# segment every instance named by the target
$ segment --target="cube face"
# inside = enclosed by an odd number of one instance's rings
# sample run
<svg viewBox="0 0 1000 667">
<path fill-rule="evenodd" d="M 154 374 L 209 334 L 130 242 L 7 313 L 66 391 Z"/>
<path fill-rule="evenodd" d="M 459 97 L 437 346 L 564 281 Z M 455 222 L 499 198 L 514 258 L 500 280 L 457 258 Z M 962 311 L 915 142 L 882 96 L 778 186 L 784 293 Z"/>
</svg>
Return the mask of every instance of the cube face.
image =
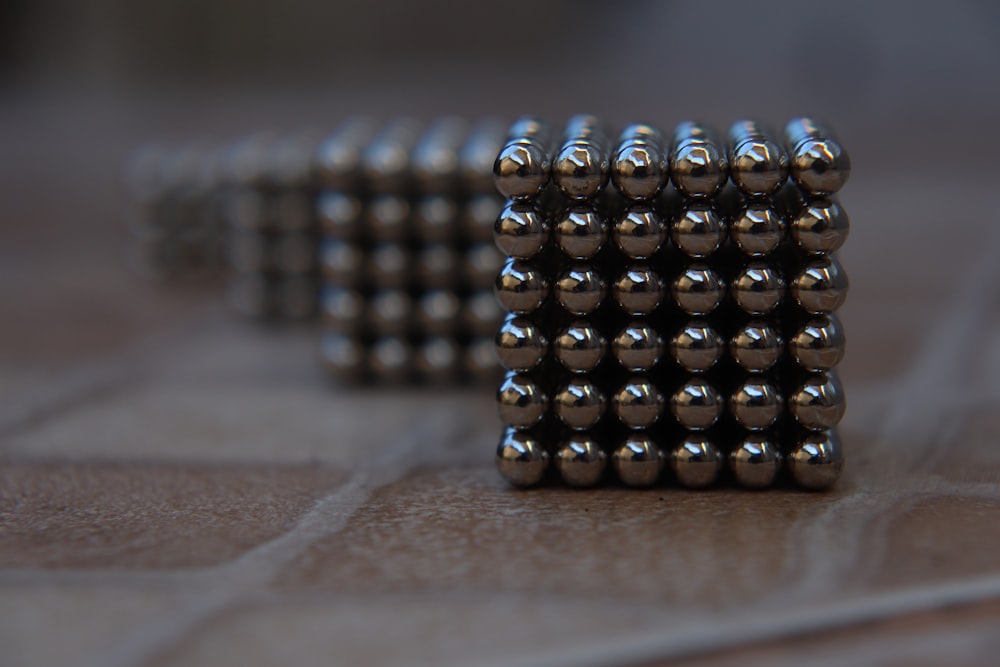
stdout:
<svg viewBox="0 0 1000 667">
<path fill-rule="evenodd" d="M 806 118 L 789 122 L 784 141 L 751 120 L 734 123 L 724 144 L 708 129 L 688 121 L 678 126 L 670 143 L 654 126 L 630 125 L 612 142 L 596 118 L 579 115 L 569 120 L 559 142 L 551 141 L 543 123 L 529 118 L 514 124 L 494 166 L 499 191 L 510 197 L 494 228 L 496 244 L 509 257 L 496 281 L 499 300 L 511 314 L 496 337 L 498 355 L 507 372 L 497 397 L 506 429 L 497 452 L 501 474 L 520 487 L 551 477 L 573 486 L 589 486 L 611 478 L 629 486 L 648 486 L 664 480 L 664 469 L 681 486 L 704 487 L 726 478 L 746 488 L 765 488 L 786 476 L 803 488 L 821 488 L 835 482 L 842 465 L 841 447 L 834 430 L 844 413 L 844 393 L 834 371 L 844 352 L 843 328 L 834 314 L 846 297 L 847 279 L 835 256 L 847 235 L 848 219 L 830 191 L 847 176 L 818 178 L 824 167 L 813 164 L 818 141 L 835 148 L 829 170 L 850 164 L 829 132 Z M 789 161 L 804 151 L 812 152 L 799 162 L 813 167 L 789 174 Z M 531 443 L 531 456 L 510 457 L 513 442 Z M 530 146 L 531 162 L 520 172 L 511 165 Z"/>
</svg>

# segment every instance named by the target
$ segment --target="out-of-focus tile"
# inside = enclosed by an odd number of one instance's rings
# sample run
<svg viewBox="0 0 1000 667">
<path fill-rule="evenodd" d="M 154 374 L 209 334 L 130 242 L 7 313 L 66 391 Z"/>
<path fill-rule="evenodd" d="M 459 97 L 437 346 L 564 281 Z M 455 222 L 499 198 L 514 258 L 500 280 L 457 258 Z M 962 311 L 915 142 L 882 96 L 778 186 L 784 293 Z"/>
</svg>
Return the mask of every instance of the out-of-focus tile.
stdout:
<svg viewBox="0 0 1000 667">
<path fill-rule="evenodd" d="M 345 479 L 345 472 L 315 467 L 241 468 L 95 464 L 73 465 L 50 464 L 11 464 L 0 467 L 0 569 L 151 569 L 203 567 L 225 562 L 284 533 L 321 498 Z"/>
</svg>

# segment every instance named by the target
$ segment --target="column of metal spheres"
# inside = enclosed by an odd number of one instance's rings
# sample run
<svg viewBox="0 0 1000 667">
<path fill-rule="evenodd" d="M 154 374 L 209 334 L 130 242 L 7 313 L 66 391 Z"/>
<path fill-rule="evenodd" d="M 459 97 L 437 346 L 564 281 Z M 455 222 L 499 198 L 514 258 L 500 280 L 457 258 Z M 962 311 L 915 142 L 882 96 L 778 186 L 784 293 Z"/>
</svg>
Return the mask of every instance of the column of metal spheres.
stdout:
<svg viewBox="0 0 1000 667">
<path fill-rule="evenodd" d="M 221 175 L 216 154 L 210 150 L 194 146 L 166 147 L 149 145 L 138 148 L 127 161 L 124 177 L 126 196 L 124 215 L 128 233 L 127 258 L 130 268 L 140 276 L 156 281 L 179 282 L 205 279 L 218 276 L 224 267 L 223 238 L 218 185 Z"/>
<path fill-rule="evenodd" d="M 315 203 L 323 234 L 319 252 L 323 286 L 320 299 L 322 323 L 321 357 L 332 376 L 349 382 L 370 381 L 391 384 L 410 382 L 454 383 L 468 380 L 494 382 L 498 376 L 492 338 L 502 314 L 491 287 L 502 258 L 492 241 L 492 224 L 500 207 L 490 176 L 490 167 L 503 139 L 503 125 L 490 119 L 471 126 L 461 118 L 442 117 L 425 128 L 412 119 L 401 118 L 380 127 L 366 120 L 349 121 L 321 144 L 315 162 L 323 186 Z"/>
<path fill-rule="evenodd" d="M 849 222 L 838 203 L 829 198 L 848 178 L 850 161 L 828 131 L 807 118 L 789 122 L 784 142 L 755 121 L 736 122 L 724 144 L 710 129 L 688 121 L 678 126 L 669 141 L 652 125 L 629 125 L 612 143 L 595 117 L 575 116 L 554 144 L 542 122 L 524 118 L 513 125 L 493 167 L 496 187 L 508 200 L 494 227 L 495 242 L 508 258 L 496 280 L 496 293 L 508 313 L 496 337 L 497 354 L 506 372 L 497 394 L 500 417 L 506 426 L 496 453 L 500 473 L 515 486 L 531 486 L 550 476 L 573 486 L 591 486 L 612 477 L 629 486 L 651 486 L 668 478 L 684 487 L 707 487 L 724 478 L 746 488 L 766 488 L 785 475 L 804 488 L 826 488 L 839 477 L 843 456 L 834 429 L 844 413 L 844 393 L 832 370 L 843 356 L 843 331 L 833 313 L 846 297 L 847 279 L 833 254 L 845 241 Z"/>
</svg>

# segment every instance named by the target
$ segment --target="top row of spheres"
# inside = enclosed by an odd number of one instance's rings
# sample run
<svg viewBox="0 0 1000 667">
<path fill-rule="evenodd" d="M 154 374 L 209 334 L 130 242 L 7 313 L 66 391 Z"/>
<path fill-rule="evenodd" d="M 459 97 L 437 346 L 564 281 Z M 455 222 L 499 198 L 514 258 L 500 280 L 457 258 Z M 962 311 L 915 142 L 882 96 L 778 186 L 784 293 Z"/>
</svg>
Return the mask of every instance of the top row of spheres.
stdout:
<svg viewBox="0 0 1000 667">
<path fill-rule="evenodd" d="M 493 165 L 494 181 L 501 194 L 511 199 L 526 199 L 538 196 L 552 180 L 564 195 L 573 199 L 589 199 L 597 196 L 611 180 L 622 195 L 633 200 L 650 200 L 658 195 L 669 179 L 680 192 L 690 197 L 711 197 L 718 193 L 729 179 L 746 194 L 754 197 L 774 195 L 790 176 L 805 193 L 824 197 L 839 191 L 850 177 L 850 158 L 828 129 L 810 118 L 795 118 L 786 125 L 783 143 L 755 121 L 741 120 L 731 126 L 725 146 L 705 127 L 689 121 L 677 126 L 667 153 L 660 131 L 650 125 L 634 124 L 624 128 L 614 147 L 594 116 L 578 115 L 569 119 L 559 148 L 552 156 L 545 126 L 535 119 L 521 118 L 510 129 L 507 140 Z"/>
</svg>

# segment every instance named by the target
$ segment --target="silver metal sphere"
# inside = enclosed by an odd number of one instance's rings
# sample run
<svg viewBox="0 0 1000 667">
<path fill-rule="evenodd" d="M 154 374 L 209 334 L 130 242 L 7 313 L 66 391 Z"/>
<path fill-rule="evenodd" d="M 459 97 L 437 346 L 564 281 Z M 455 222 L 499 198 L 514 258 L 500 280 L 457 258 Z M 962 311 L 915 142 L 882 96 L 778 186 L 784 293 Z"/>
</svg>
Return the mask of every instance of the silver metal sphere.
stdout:
<svg viewBox="0 0 1000 667">
<path fill-rule="evenodd" d="M 616 415 L 623 425 L 631 429 L 645 429 L 658 421 L 664 409 L 665 397 L 648 378 L 641 376 L 633 376 L 611 397 L 612 407 Z"/>
<path fill-rule="evenodd" d="M 367 316 L 369 328 L 378 335 L 401 335 L 407 333 L 413 320 L 413 304 L 409 295 L 405 290 L 391 289 L 376 291 L 368 301 L 368 309 Z"/>
<path fill-rule="evenodd" d="M 771 134 L 752 121 L 738 121 L 729 130 L 729 169 L 732 180 L 743 192 L 751 196 L 769 196 L 777 192 L 786 181 L 788 172 L 788 155 Z"/>
<path fill-rule="evenodd" d="M 786 144 L 789 152 L 791 176 L 803 190 L 815 195 L 830 195 L 840 190 L 849 179 L 851 168 L 850 156 L 831 135 L 830 131 L 812 119 L 806 118 L 795 118 L 788 123 L 785 129 Z"/>
<path fill-rule="evenodd" d="M 424 245 L 417 254 L 415 265 L 416 277 L 423 288 L 440 289 L 455 286 L 459 267 L 459 257 L 455 251 L 453 243 L 430 243 Z"/>
<path fill-rule="evenodd" d="M 843 328 L 836 316 L 832 315 L 819 316 L 804 324 L 789 342 L 789 351 L 797 363 L 804 369 L 811 372 L 819 372 L 830 371 L 838 365 L 844 356 L 846 345 L 846 340 Z"/>
<path fill-rule="evenodd" d="M 367 255 L 367 260 L 364 272 L 366 278 L 375 288 L 403 288 L 409 285 L 411 277 L 412 262 L 409 250 L 405 246 L 395 243 L 382 243 L 374 247 Z"/>
<path fill-rule="evenodd" d="M 361 222 L 363 209 L 361 203 L 356 197 L 337 191 L 323 191 L 317 196 L 316 211 L 323 234 L 328 238 L 347 239 L 357 238 L 362 226 Z"/>
<path fill-rule="evenodd" d="M 553 353 L 557 360 L 568 370 L 575 373 L 584 373 L 593 370 L 600 362 L 605 354 L 607 343 L 599 331 L 586 320 L 576 320 L 560 331 L 553 340 Z"/>
<path fill-rule="evenodd" d="M 711 202 L 692 200 L 681 209 L 676 217 L 671 221 L 670 230 L 671 237 L 675 245 L 684 253 L 693 258 L 704 258 L 715 252 L 720 246 L 725 237 L 725 226 Z"/>
<path fill-rule="evenodd" d="M 347 120 L 317 147 L 314 158 L 314 165 L 319 178 L 325 187 L 336 190 L 345 190 L 357 187 L 361 172 L 362 154 L 374 135 L 377 128 L 376 123 L 369 118 L 354 117 Z"/>
<path fill-rule="evenodd" d="M 635 372 L 644 372 L 652 370 L 660 360 L 664 349 L 664 341 L 652 327 L 640 320 L 632 322 L 618 333 L 611 342 L 612 351 L 619 364 L 627 370 Z"/>
<path fill-rule="evenodd" d="M 322 335 L 320 342 L 320 355 L 323 366 L 330 375 L 339 380 L 353 382 L 359 380 L 364 374 L 366 370 L 366 349 L 360 340 L 354 337 L 332 332 L 327 332 Z"/>
<path fill-rule="evenodd" d="M 610 160 L 606 149 L 598 143 L 590 140 L 574 140 L 563 144 L 552 161 L 552 179 L 564 196 L 575 199 L 590 199 L 596 197 L 606 185 L 610 176 Z"/>
<path fill-rule="evenodd" d="M 775 309 L 782 300 L 785 290 L 785 285 L 778 270 L 769 264 L 761 262 L 753 262 L 742 270 L 730 286 L 733 299 L 740 308 L 751 315 L 761 315 L 769 313 Z"/>
<path fill-rule="evenodd" d="M 746 255 L 753 257 L 762 257 L 770 254 L 778 248 L 784 235 L 785 223 L 780 212 L 773 207 L 769 202 L 758 200 L 747 200 L 742 205 L 739 213 L 733 221 L 730 228 L 730 237 L 738 248 Z"/>
<path fill-rule="evenodd" d="M 540 421 L 548 411 L 549 399 L 539 386 L 527 376 L 508 371 L 497 391 L 498 414 L 503 423 L 513 428 L 522 429 L 532 426 Z"/>
<path fill-rule="evenodd" d="M 804 201 L 791 223 L 791 235 L 799 246 L 805 251 L 811 254 L 830 254 L 840 249 L 849 236 L 850 224 L 848 215 L 835 199 L 823 197 Z"/>
<path fill-rule="evenodd" d="M 366 315 L 366 299 L 360 292 L 350 289 L 334 287 L 324 289 L 320 296 L 320 310 L 323 326 L 330 331 L 345 333 L 358 333 L 365 327 Z"/>
<path fill-rule="evenodd" d="M 780 357 L 784 346 L 784 342 L 775 328 L 766 322 L 755 321 L 747 324 L 733 335 L 729 344 L 730 353 L 733 358 L 743 369 L 752 373 L 758 373 L 763 372 L 773 367 Z"/>
<path fill-rule="evenodd" d="M 721 357 L 725 346 L 724 342 L 717 332 L 705 322 L 697 321 L 689 323 L 674 336 L 670 343 L 671 355 L 681 368 L 689 372 L 698 373 L 706 371 L 713 367 Z"/>
<path fill-rule="evenodd" d="M 459 170 L 462 188 L 469 194 L 487 194 L 494 192 L 495 186 L 492 177 L 492 165 L 502 146 L 505 138 L 505 128 L 502 122 L 495 118 L 485 118 L 476 123 L 459 152 Z"/>
<path fill-rule="evenodd" d="M 724 403 L 724 399 L 713 386 L 703 380 L 694 378 L 675 392 L 670 400 L 671 411 L 675 418 L 681 426 L 689 430 L 704 430 L 715 424 L 721 414 Z"/>
<path fill-rule="evenodd" d="M 376 339 L 369 350 L 369 366 L 374 377 L 380 382 L 394 384 L 399 384 L 407 381 L 413 368 L 413 353 L 411 345 L 404 338 L 392 337 Z"/>
<path fill-rule="evenodd" d="M 421 191 L 428 193 L 442 193 L 454 190 L 457 186 L 459 174 L 459 152 L 468 133 L 468 123 L 464 119 L 454 116 L 441 116 L 429 126 L 413 149 L 411 160 L 414 180 Z"/>
<path fill-rule="evenodd" d="M 709 314 L 716 309 L 721 301 L 725 290 L 725 285 L 722 277 L 706 264 L 697 263 L 688 266 L 686 270 L 675 279 L 671 287 L 672 296 L 679 307 L 689 314 L 701 316 Z"/>
<path fill-rule="evenodd" d="M 782 458 L 780 451 L 775 444 L 764 436 L 759 434 L 752 434 L 729 453 L 729 465 L 738 484 L 746 488 L 755 489 L 767 488 L 773 484 L 780 470 Z"/>
<path fill-rule="evenodd" d="M 232 231 L 226 239 L 226 256 L 230 267 L 237 273 L 261 273 L 271 270 L 273 262 L 272 243 L 267 234 L 253 231 Z M 341 242 L 334 250 L 339 256 L 335 258 L 343 266 L 343 270 L 338 271 L 338 277 L 345 279 L 357 277 L 353 274 L 353 261 L 360 258 L 360 253 L 351 253 L 353 245 Z"/>
<path fill-rule="evenodd" d="M 472 293 L 463 300 L 461 320 L 465 330 L 475 336 L 485 336 L 492 335 L 496 330 L 503 316 L 503 312 L 501 307 L 492 291 L 480 291 Z"/>
<path fill-rule="evenodd" d="M 542 479 L 549 464 L 549 456 L 538 439 L 529 433 L 512 429 L 505 429 L 497 448 L 496 463 L 500 473 L 506 481 L 515 486 L 526 487 L 538 484 Z"/>
<path fill-rule="evenodd" d="M 494 227 L 494 240 L 498 248 L 507 256 L 523 259 L 530 259 L 539 253 L 547 242 L 549 233 L 548 224 L 541 210 L 532 203 L 511 201 L 505 205 L 496 219 Z"/>
<path fill-rule="evenodd" d="M 792 295 L 801 307 L 811 314 L 825 314 L 834 312 L 842 306 L 846 299 L 849 288 L 848 277 L 835 257 L 830 256 L 814 260 L 792 281 L 791 287 Z"/>
<path fill-rule="evenodd" d="M 453 335 L 456 331 L 456 327 L 461 307 L 461 301 L 455 293 L 449 290 L 433 290 L 425 292 L 420 298 L 417 307 L 417 322 L 423 332 L 434 335 Z"/>
<path fill-rule="evenodd" d="M 710 440 L 697 436 L 688 438 L 678 445 L 669 455 L 670 466 L 679 484 L 691 488 L 703 488 L 709 486 L 715 482 L 722 467 L 723 461 L 723 456 L 718 449 Z"/>
<path fill-rule="evenodd" d="M 834 484 L 840 476 L 844 463 L 842 444 L 836 433 L 832 432 L 814 433 L 807 436 L 787 457 L 787 466 L 797 484 L 806 489 L 819 490 L 828 488 Z"/>
<path fill-rule="evenodd" d="M 575 430 L 585 430 L 595 426 L 604 413 L 606 406 L 606 398 L 592 382 L 582 378 L 574 378 L 556 394 L 553 400 L 553 409 L 558 418 L 568 427 Z"/>
<path fill-rule="evenodd" d="M 317 244 L 313 235 L 306 232 L 290 232 L 281 234 L 277 238 L 274 245 L 273 254 L 275 268 L 279 273 L 292 274 L 311 272 L 317 265 Z"/>
<path fill-rule="evenodd" d="M 557 301 L 570 313 L 576 315 L 587 315 L 597 309 L 604 297 L 606 286 L 601 276 L 587 264 L 581 264 L 569 268 L 558 277 L 553 289 Z"/>
<path fill-rule="evenodd" d="M 427 339 L 418 346 L 415 353 L 417 371 L 422 378 L 430 383 L 441 384 L 453 383 L 459 372 L 461 360 L 461 349 L 454 340 L 444 337 L 432 337 Z"/>
<path fill-rule="evenodd" d="M 664 283 L 658 274 L 647 266 L 636 265 L 629 268 L 616 280 L 613 286 L 613 293 L 616 300 L 625 312 L 631 315 L 646 315 L 652 313 L 662 301 L 665 290 Z"/>
<path fill-rule="evenodd" d="M 485 243 L 481 242 L 468 247 L 462 255 L 461 272 L 469 287 L 473 289 L 487 289 L 491 288 L 498 272 L 504 264 L 505 258 L 492 243 Z"/>
<path fill-rule="evenodd" d="M 689 197 L 712 197 L 720 191 L 728 178 L 728 167 L 726 155 L 710 131 L 701 125 L 689 121 L 680 124 L 675 130 L 669 159 L 671 180 L 678 191 Z"/>
<path fill-rule="evenodd" d="M 458 206 L 451 196 L 435 195 L 422 198 L 416 203 L 413 213 L 413 228 L 417 237 L 425 243 L 442 242 L 447 242 L 453 239 L 458 225 Z"/>
<path fill-rule="evenodd" d="M 593 207 L 584 205 L 570 207 L 553 227 L 553 234 L 556 244 L 569 258 L 582 260 L 591 258 L 598 252 L 603 245 L 607 236 L 607 224 L 600 215 Z"/>
<path fill-rule="evenodd" d="M 470 241 L 483 243 L 492 240 L 495 223 L 505 204 L 498 196 L 491 194 L 483 194 L 472 197 L 464 202 L 459 212 L 459 222 L 461 231 Z"/>
<path fill-rule="evenodd" d="M 494 181 L 496 188 L 504 197 L 512 199 L 528 199 L 538 196 L 545 188 L 549 181 L 552 164 L 547 150 L 542 144 L 530 139 L 516 139 L 505 144 L 496 159 L 493 166 Z"/>
<path fill-rule="evenodd" d="M 729 408 L 731 413 L 743 428 L 754 431 L 767 429 L 776 423 L 782 412 L 784 400 L 776 388 L 771 384 L 756 378 L 751 378 L 738 387 L 731 395 L 729 401 Z"/>
<path fill-rule="evenodd" d="M 595 439 L 582 434 L 575 434 L 559 445 L 555 458 L 555 464 L 561 478 L 566 484 L 576 487 L 588 487 L 597 484 L 600 480 L 606 467 L 607 457 Z"/>
<path fill-rule="evenodd" d="M 662 137 L 657 129 L 647 125 L 631 125 L 621 133 L 612 163 L 611 176 L 616 188 L 624 197 L 634 200 L 651 200 L 659 194 L 666 182 L 668 174 L 667 162 L 662 149 Z"/>
<path fill-rule="evenodd" d="M 616 222 L 612 233 L 616 244 L 627 257 L 634 259 L 644 259 L 650 257 L 658 251 L 667 237 L 667 228 L 653 207 L 648 204 L 633 204 Z"/>
<path fill-rule="evenodd" d="M 502 372 L 495 356 L 494 342 L 492 337 L 475 337 L 467 343 L 462 353 L 462 365 L 466 375 L 478 385 L 496 385 L 501 381 Z"/>
<path fill-rule="evenodd" d="M 406 240 L 410 230 L 410 207 L 408 202 L 404 197 L 391 194 L 385 194 L 372 199 L 366 210 L 365 225 L 368 232 L 375 241 L 397 243 Z"/>
<path fill-rule="evenodd" d="M 831 429 L 841 421 L 846 410 L 846 398 L 841 384 L 835 373 L 824 373 L 811 376 L 789 397 L 788 404 L 789 411 L 802 426 L 812 431 L 823 431 Z"/>
<path fill-rule="evenodd" d="M 495 337 L 496 353 L 500 362 L 506 369 L 516 371 L 527 371 L 538 365 L 545 356 L 548 348 L 548 341 L 538 327 L 528 319 L 512 315 L 507 317 L 501 325 Z"/>
<path fill-rule="evenodd" d="M 612 454 L 613 467 L 622 483 L 628 486 L 637 487 L 649 486 L 653 484 L 659 479 L 665 463 L 663 452 L 655 442 L 643 433 L 632 433 L 625 440 Z"/>
<path fill-rule="evenodd" d="M 508 311 L 518 314 L 527 314 L 537 309 L 545 300 L 549 291 L 549 286 L 542 273 L 529 264 L 512 258 L 502 268 L 495 281 L 495 292 L 499 301 Z"/>
</svg>

